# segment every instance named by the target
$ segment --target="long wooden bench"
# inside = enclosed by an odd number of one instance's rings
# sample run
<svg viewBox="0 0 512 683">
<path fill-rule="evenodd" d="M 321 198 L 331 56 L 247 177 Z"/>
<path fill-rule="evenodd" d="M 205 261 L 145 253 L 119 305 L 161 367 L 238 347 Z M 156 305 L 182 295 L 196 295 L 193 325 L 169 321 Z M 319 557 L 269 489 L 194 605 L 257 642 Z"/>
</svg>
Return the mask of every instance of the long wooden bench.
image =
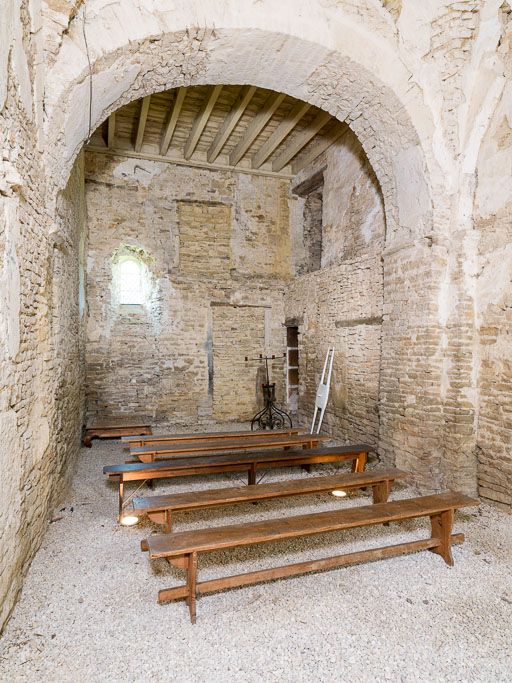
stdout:
<svg viewBox="0 0 512 683">
<path fill-rule="evenodd" d="M 408 473 L 394 468 L 388 468 L 369 472 L 342 474 L 304 479 L 286 480 L 268 484 L 261 484 L 156 496 L 135 498 L 132 502 L 134 515 L 146 514 L 152 522 L 163 525 L 165 533 L 172 532 L 172 520 L 173 512 L 208 508 L 212 507 L 318 493 L 323 493 L 338 489 L 346 490 L 371 487 L 373 492 L 373 503 L 386 502 L 393 480 L 405 478 Z"/>
<path fill-rule="evenodd" d="M 163 443 L 166 444 L 177 443 L 183 441 L 213 441 L 217 439 L 236 438 L 259 438 L 262 436 L 277 436 L 298 434 L 304 431 L 301 428 L 293 428 L 268 431 L 259 430 L 249 431 L 231 431 L 190 433 L 162 435 L 134 436 L 126 436 L 121 439 L 122 443 L 132 447 L 141 447 L 146 445 Z"/>
<path fill-rule="evenodd" d="M 301 446 L 305 448 L 315 448 L 321 442 L 331 437 L 309 433 L 300 435 L 276 435 L 262 436 L 258 438 L 238 438 L 216 439 L 212 441 L 188 441 L 172 444 L 156 444 L 139 447 L 130 447 L 130 453 L 142 462 L 150 462 L 162 457 L 167 459 L 173 456 L 190 455 L 197 454 L 201 456 L 207 453 L 213 453 L 233 451 L 279 448 L 288 448 Z"/>
<path fill-rule="evenodd" d="M 99 421 L 89 423 L 83 430 L 82 442 L 86 447 L 91 447 L 93 438 L 116 438 L 126 436 L 151 435 L 152 431 L 151 426 L 146 423 L 124 421 L 122 420 L 114 420 L 110 421 Z"/>
<path fill-rule="evenodd" d="M 186 585 L 158 591 L 158 603 L 185 598 L 188 604 L 191 621 L 195 624 L 197 595 L 310 572 L 340 567 L 365 561 L 388 558 L 420 550 L 430 550 L 440 555 L 449 566 L 453 565 L 451 546 L 453 542 L 463 542 L 463 534 L 452 535 L 454 511 L 462 507 L 479 505 L 478 500 L 456 492 L 446 493 L 339 510 L 199 530 L 149 536 L 147 542 L 150 559 L 166 558 L 173 564 L 186 568 Z M 200 582 L 197 581 L 197 561 L 200 553 L 313 535 L 365 526 L 416 519 L 430 516 L 431 534 L 428 538 L 331 557 Z"/>
<path fill-rule="evenodd" d="M 186 476 L 248 471 L 248 484 L 256 484 L 256 470 L 264 468 L 291 467 L 349 460 L 352 461 L 352 471 L 362 472 L 365 468 L 369 451 L 373 450 L 372 446 L 365 444 L 352 445 L 292 451 L 265 451 L 242 453 L 208 455 L 201 457 L 195 456 L 148 463 L 136 463 L 104 466 L 103 471 L 106 476 L 119 479 L 119 516 L 122 515 L 124 499 L 124 483 L 130 481 L 139 481 Z"/>
</svg>

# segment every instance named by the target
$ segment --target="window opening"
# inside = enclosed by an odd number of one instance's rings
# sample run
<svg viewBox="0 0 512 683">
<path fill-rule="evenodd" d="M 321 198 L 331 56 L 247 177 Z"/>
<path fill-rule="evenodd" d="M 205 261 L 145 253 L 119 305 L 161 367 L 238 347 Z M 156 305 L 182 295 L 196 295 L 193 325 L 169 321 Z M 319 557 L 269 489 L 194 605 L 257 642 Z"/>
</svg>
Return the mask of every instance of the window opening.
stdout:
<svg viewBox="0 0 512 683">
<path fill-rule="evenodd" d="M 143 273 L 142 272 L 143 264 L 133 259 L 127 259 L 120 262 L 119 267 L 119 303 L 125 305 L 142 305 L 144 301 Z"/>
<path fill-rule="evenodd" d="M 150 268 L 153 259 L 143 248 L 126 245 L 121 245 L 114 253 L 112 257 L 112 282 L 111 286 L 112 296 L 112 302 L 114 306 L 127 306 L 151 308 L 154 286 L 154 282 Z"/>
</svg>

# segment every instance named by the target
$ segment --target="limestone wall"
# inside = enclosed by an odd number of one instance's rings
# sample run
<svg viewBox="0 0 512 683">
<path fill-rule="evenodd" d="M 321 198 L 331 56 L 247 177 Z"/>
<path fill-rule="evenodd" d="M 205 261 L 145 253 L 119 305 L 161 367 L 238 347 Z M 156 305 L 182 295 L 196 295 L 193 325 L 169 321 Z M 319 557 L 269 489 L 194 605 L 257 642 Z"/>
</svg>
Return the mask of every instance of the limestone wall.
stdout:
<svg viewBox="0 0 512 683">
<path fill-rule="evenodd" d="M 316 392 L 328 347 L 334 346 L 335 352 L 330 398 L 322 430 L 346 441 L 365 441 L 377 445 L 379 436 L 379 397 L 383 292 L 383 275 L 381 257 L 385 235 L 385 220 L 380 190 L 374 174 L 355 136 L 347 133 L 342 141 L 317 160 L 313 166 L 302 171 L 295 184 L 305 183 L 308 177 L 323 169 L 322 252 L 321 269 L 297 277 L 287 291 L 285 308 L 287 319 L 299 323 L 299 416 L 303 424 L 310 425 Z M 294 219 L 300 226 L 305 198 L 295 198 Z M 296 249 L 296 255 L 302 257 L 301 249 Z"/>
<path fill-rule="evenodd" d="M 474 371 L 477 377 L 478 394 L 477 446 L 479 494 L 508 508 L 512 503 L 512 355 L 511 351 L 512 329 L 512 68 L 512 11 L 504 12 L 504 38 L 499 49 L 504 61 L 507 82 L 480 150 L 478 169 L 478 182 L 475 198 L 475 225 L 478 242 L 478 258 L 476 272 L 476 350 Z"/>
<path fill-rule="evenodd" d="M 353 325 L 353 321 L 382 316 L 378 448 L 383 460 L 411 469 L 423 489 L 450 486 L 474 492 L 478 478 L 482 496 L 510 507 L 510 176 L 510 0 L 404 1 L 304 0 L 191 0 L 185 3 L 161 3 L 158 12 L 139 0 L 90 0 L 86 2 L 2 0 L 0 26 L 0 404 L 0 546 L 0 625 L 9 613 L 76 448 L 81 416 L 80 361 L 84 294 L 79 265 L 83 251 L 80 166 L 71 171 L 87 137 L 117 106 L 163 89 L 200 84 L 247 83 L 288 93 L 328 111 L 355 131 L 382 187 L 387 235 L 383 251 L 383 301 L 380 309 L 378 259 L 362 231 L 337 231 L 338 216 L 326 222 L 325 270 L 301 275 L 289 293 L 286 315 L 304 317 L 305 362 L 310 357 L 313 378 L 324 353 L 305 340 L 318 338 L 321 324 L 347 365 L 338 367 L 335 394 L 342 435 L 351 438 L 357 421 L 369 439 L 376 437 L 374 371 L 366 368 L 360 391 L 344 373 L 352 357 L 354 372 L 362 368 L 355 341 L 360 339 L 367 358 L 376 358 L 377 326 Z M 268 189 L 228 175 L 204 181 L 205 193 L 193 189 L 188 205 L 167 199 L 168 185 L 158 200 L 161 216 L 144 198 L 154 170 L 130 161 L 125 177 L 96 169 L 88 190 L 95 232 L 112 247 L 128 238 L 137 243 L 139 224 L 151 226 L 143 241 L 153 260 L 156 287 L 150 315 L 110 314 L 107 245 L 97 262 L 89 258 L 90 311 L 88 352 L 89 398 L 91 409 L 126 406 L 161 417 L 210 419 L 215 414 L 212 375 L 216 357 L 227 366 L 220 346 L 213 350 L 215 329 L 223 336 L 232 331 L 225 311 L 210 305 L 210 301 L 233 307 L 234 328 L 247 330 L 248 303 L 271 340 L 284 345 L 281 298 L 289 273 L 280 271 L 280 237 L 254 200 Z M 233 223 L 229 254 L 221 234 L 223 273 L 212 283 L 207 272 L 192 274 L 195 262 L 206 264 L 190 243 L 183 246 L 189 274 L 176 271 L 180 245 L 178 214 L 191 226 L 207 205 Z M 130 373 L 137 372 L 137 355 L 155 354 L 155 364 L 130 387 Z M 349 198 L 360 227 L 370 215 L 355 195 Z M 182 343 L 192 350 L 183 367 L 176 351 Z M 101 211 L 110 213 L 109 234 L 101 221 Z M 260 346 L 261 332 L 242 344 Z M 316 380 L 302 386 L 305 400 Z M 186 312 L 178 329 L 173 313 Z M 274 210 L 286 204 L 271 194 Z M 294 230 L 292 240 L 294 254 L 300 238 Z M 171 391 L 180 399 L 170 410 Z M 104 361 L 112 346 L 113 363 Z M 122 202 L 115 195 L 126 185 Z M 198 391 L 190 397 L 190 379 Z M 338 185 L 339 199 L 347 187 Z M 297 200 L 289 208 L 295 217 Z"/>
<path fill-rule="evenodd" d="M 288 182 L 271 178 L 189 168 L 162 163 L 87 153 L 86 184 L 89 239 L 88 261 L 87 404 L 88 415 L 147 416 L 153 423 L 192 424 L 218 420 L 248 419 L 256 412 L 261 374 L 260 363 L 245 364 L 245 356 L 254 357 L 265 351 L 277 354 L 284 352 L 283 288 L 291 277 Z M 145 306 L 131 307 L 117 304 L 113 290 L 112 259 L 117 250 L 127 245 L 145 250 L 153 283 Z M 282 363 L 276 376 L 281 396 L 283 378 Z"/>
<path fill-rule="evenodd" d="M 40 144 L 42 106 L 40 86 L 40 18 L 33 3 L 3 3 L 0 36 L 0 218 L 0 527 L 0 631 L 13 606 L 31 559 L 39 546 L 51 513 L 66 485 L 80 434 L 81 412 L 80 326 L 78 316 L 78 236 L 83 223 L 82 178 L 78 164 L 61 198 L 58 215 L 51 217 L 46 197 L 46 181 Z"/>
</svg>

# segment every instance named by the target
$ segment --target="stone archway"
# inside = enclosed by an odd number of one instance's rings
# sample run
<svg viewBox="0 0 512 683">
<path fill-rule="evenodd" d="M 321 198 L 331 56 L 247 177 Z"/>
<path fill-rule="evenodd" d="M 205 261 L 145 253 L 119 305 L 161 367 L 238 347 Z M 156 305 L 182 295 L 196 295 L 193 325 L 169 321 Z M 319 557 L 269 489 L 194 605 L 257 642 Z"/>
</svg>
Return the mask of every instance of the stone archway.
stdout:
<svg viewBox="0 0 512 683">
<path fill-rule="evenodd" d="M 255 11 L 252 17 L 241 19 L 234 2 L 225 2 L 222 11 L 212 3 L 191 2 L 163 14 L 147 14 L 131 1 L 108 5 L 101 0 L 79 15 L 71 23 L 48 79 L 46 99 L 47 165 L 52 200 L 65 185 L 73 163 L 88 136 L 112 111 L 137 98 L 182 85 L 223 84 L 249 84 L 280 91 L 312 104 L 347 122 L 357 135 L 375 171 L 383 192 L 387 224 L 387 242 L 384 254 L 384 305 L 380 451 L 384 458 L 412 470 L 424 490 L 442 487 L 443 426 L 442 403 L 443 349 L 437 310 L 433 306 L 447 266 L 442 259 L 432 258 L 432 236 L 442 223 L 445 206 L 442 177 L 434 153 L 432 116 L 409 79 L 410 75 L 398 57 L 393 31 L 384 15 L 368 4 L 359 18 L 328 2 L 284 2 L 276 15 Z"/>
</svg>

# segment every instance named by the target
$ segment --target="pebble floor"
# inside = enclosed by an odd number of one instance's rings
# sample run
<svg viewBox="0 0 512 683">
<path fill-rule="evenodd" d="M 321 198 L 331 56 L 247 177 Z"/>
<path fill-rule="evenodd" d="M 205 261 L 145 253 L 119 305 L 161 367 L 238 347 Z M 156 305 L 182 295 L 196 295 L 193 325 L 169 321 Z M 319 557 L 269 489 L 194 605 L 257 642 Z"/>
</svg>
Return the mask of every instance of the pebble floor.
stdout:
<svg viewBox="0 0 512 683">
<path fill-rule="evenodd" d="M 128 529 L 116 523 L 117 487 L 102 476 L 102 465 L 124 460 L 119 442 L 95 441 L 91 449 L 81 449 L 71 491 L 60 507 L 29 570 L 23 592 L 0 641 L 0 681 L 62 682 L 135 681 L 211 682 L 306 681 L 366 682 L 512 681 L 512 517 L 487 505 L 457 513 L 454 531 L 466 533 L 466 543 L 454 548 L 455 567 L 449 568 L 437 555 L 427 552 L 217 593 L 199 598 L 197 625 L 190 624 L 185 602 L 157 605 L 157 590 L 181 583 L 184 576 L 161 560 L 152 562 L 140 550 L 140 540 L 157 529 L 147 522 Z M 417 521 L 210 554 L 200 558 L 200 579 L 224 575 L 427 536 L 428 523 Z M 339 499 L 327 494 L 181 514 L 175 521 L 176 530 L 359 505 L 371 501 L 366 492 Z M 238 484 L 235 474 L 210 478 L 186 478 L 157 483 L 156 492 L 193 490 Z M 266 482 L 286 477 L 312 477 L 299 469 L 268 473 Z M 414 493 L 402 486 L 394 488 L 392 498 L 410 497 Z M 316 474 L 325 474 L 335 470 L 317 467 Z"/>
</svg>

